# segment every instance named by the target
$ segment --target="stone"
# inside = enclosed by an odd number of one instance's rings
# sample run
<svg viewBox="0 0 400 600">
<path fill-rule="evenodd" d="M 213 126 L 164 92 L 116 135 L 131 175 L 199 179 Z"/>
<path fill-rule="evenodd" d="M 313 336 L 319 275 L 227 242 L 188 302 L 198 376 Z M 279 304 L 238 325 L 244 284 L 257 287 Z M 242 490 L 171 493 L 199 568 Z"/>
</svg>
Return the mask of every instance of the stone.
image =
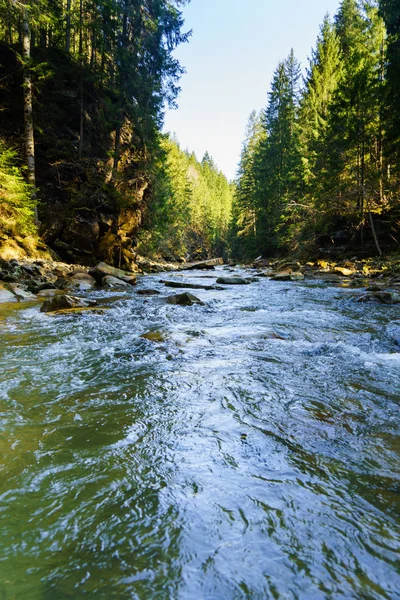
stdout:
<svg viewBox="0 0 400 600">
<path fill-rule="evenodd" d="M 100 262 L 93 268 L 89 270 L 89 274 L 100 284 L 104 276 L 111 276 L 121 280 L 132 285 L 136 285 L 136 276 L 129 272 L 111 266 L 103 262 Z"/>
<path fill-rule="evenodd" d="M 239 277 L 220 277 L 216 280 L 217 284 L 232 285 L 248 285 L 252 282 L 248 279 L 247 279 Z"/>
<path fill-rule="evenodd" d="M 225 289 L 220 287 L 212 285 L 208 285 L 194 284 L 186 282 L 181 282 L 164 280 L 160 280 L 160 284 L 161 283 L 168 287 L 180 289 L 193 289 L 216 290 L 220 290 Z"/>
<path fill-rule="evenodd" d="M 18 302 L 18 300 L 16 296 L 8 289 L 4 285 L 0 283 L 0 303 Z"/>
<path fill-rule="evenodd" d="M 19 301 L 23 301 L 34 300 L 36 299 L 36 296 L 32 293 L 24 289 L 19 285 L 15 283 L 11 283 L 8 287 L 9 287 L 10 291 L 16 296 Z"/>
<path fill-rule="evenodd" d="M 117 278 L 110 275 L 106 275 L 101 281 L 101 285 L 104 287 L 111 288 L 127 288 L 131 287 L 131 284 L 127 282 Z"/>
<path fill-rule="evenodd" d="M 51 298 L 57 295 L 65 295 L 65 293 L 63 290 L 55 289 L 45 289 L 38 292 L 37 295 L 38 298 Z"/>
<path fill-rule="evenodd" d="M 303 274 L 297 272 L 293 273 L 289 272 L 283 272 L 275 274 L 271 278 L 271 280 L 276 281 L 301 281 L 305 278 Z"/>
<path fill-rule="evenodd" d="M 196 304 L 205 305 L 200 299 L 188 292 L 184 292 L 184 293 L 167 297 L 167 303 L 172 305 L 189 306 L 193 306 L 191 305 Z"/>
<path fill-rule="evenodd" d="M 201 269 L 199 270 L 206 269 L 204 270 L 210 269 L 214 269 L 215 266 L 219 266 L 224 264 L 224 262 L 222 258 L 216 258 L 214 259 L 210 259 L 208 260 L 191 263 L 184 264 L 181 268 L 183 270 L 190 270 Z"/>
<path fill-rule="evenodd" d="M 68 289 L 82 290 L 88 290 L 93 289 L 96 285 L 96 280 L 92 276 L 87 273 L 83 272 L 78 272 L 73 275 L 69 280 L 67 286 Z"/>
<path fill-rule="evenodd" d="M 377 302 L 389 305 L 400 304 L 400 294 L 395 292 L 385 291 L 377 291 L 379 292 L 368 293 L 360 297 L 357 301 L 361 303 L 373 302 Z"/>
<path fill-rule="evenodd" d="M 345 276 L 345 277 L 349 277 L 353 275 L 355 271 L 354 269 L 351 269 L 343 267 L 335 267 L 333 270 L 334 273 Z"/>
<path fill-rule="evenodd" d="M 167 338 L 166 334 L 160 331 L 150 331 L 141 335 L 140 337 L 156 343 L 160 343 L 164 342 Z"/>
<path fill-rule="evenodd" d="M 159 295 L 161 292 L 157 290 L 153 289 L 141 289 L 136 291 L 138 295 L 147 296 Z"/>
<path fill-rule="evenodd" d="M 39 311 L 44 313 L 55 312 L 70 309 L 85 308 L 97 305 L 97 302 L 93 300 L 87 300 L 80 298 L 63 294 L 64 295 L 56 295 L 46 300 L 41 307 Z"/>
<path fill-rule="evenodd" d="M 387 333 L 390 338 L 399 346 L 400 346 L 400 322 L 393 322 L 388 325 L 387 329 Z"/>
</svg>

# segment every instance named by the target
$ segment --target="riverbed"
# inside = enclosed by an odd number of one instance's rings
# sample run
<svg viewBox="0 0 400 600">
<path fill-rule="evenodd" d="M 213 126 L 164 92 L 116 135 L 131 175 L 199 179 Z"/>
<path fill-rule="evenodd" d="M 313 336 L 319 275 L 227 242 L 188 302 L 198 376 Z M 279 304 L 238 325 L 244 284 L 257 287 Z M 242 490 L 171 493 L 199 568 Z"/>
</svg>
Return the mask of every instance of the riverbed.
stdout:
<svg viewBox="0 0 400 600">
<path fill-rule="evenodd" d="M 400 599 L 400 348 L 391 334 L 391 326 L 399 317 L 399 307 L 356 303 L 357 289 L 317 281 L 279 282 L 263 278 L 248 285 L 194 291 L 205 304 L 186 307 L 168 305 L 164 298 L 176 292 L 158 281 L 170 279 L 211 286 L 220 274 L 230 274 L 221 267 L 212 272 L 171 273 L 141 277 L 137 286 L 117 296 L 104 312 L 63 315 L 42 314 L 37 303 L 20 304 L 0 313 L 0 600 L 129 599 L 136 600 Z M 162 293 L 157 296 L 138 296 L 136 289 L 154 288 Z M 100 302 L 112 293 L 98 291 L 88 294 Z M 236 268 L 234 275 L 249 275 Z"/>
</svg>

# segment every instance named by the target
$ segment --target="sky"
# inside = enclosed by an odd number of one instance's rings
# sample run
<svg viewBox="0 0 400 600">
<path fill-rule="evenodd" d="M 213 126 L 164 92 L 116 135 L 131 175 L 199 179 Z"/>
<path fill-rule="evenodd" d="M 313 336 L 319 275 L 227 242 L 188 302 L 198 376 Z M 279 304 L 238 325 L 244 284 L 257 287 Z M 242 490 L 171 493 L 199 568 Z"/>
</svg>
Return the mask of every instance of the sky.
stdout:
<svg viewBox="0 0 400 600">
<path fill-rule="evenodd" d="M 187 70 L 180 83 L 182 90 L 178 99 L 178 110 L 166 110 L 164 130 L 175 134 L 182 148 L 194 151 L 200 160 L 207 150 L 220 168 L 230 180 L 234 178 L 240 155 L 246 125 L 250 112 L 254 109 L 258 111 L 265 107 L 273 73 L 279 61 L 286 58 L 292 47 L 304 71 L 308 64 L 308 59 L 315 44 L 324 15 L 328 13 L 333 17 L 339 6 L 341 0 L 191 0 L 190 4 L 183 8 L 185 20 L 185 31 L 193 29 L 192 37 L 189 42 L 180 46 L 175 52 L 175 56 Z"/>
</svg>

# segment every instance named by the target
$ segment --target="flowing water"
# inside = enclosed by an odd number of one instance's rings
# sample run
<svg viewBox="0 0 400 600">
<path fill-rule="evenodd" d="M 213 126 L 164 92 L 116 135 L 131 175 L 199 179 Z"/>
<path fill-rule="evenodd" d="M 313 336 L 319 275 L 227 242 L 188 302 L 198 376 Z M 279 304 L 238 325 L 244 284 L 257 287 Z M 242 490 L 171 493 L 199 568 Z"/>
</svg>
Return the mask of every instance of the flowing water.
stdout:
<svg viewBox="0 0 400 600">
<path fill-rule="evenodd" d="M 0 313 L 0 600 L 128 599 L 151 600 L 322 599 L 400 599 L 400 353 L 390 334 L 390 324 L 398 318 L 398 308 L 355 303 L 355 290 L 314 281 L 307 283 L 279 283 L 264 279 L 247 286 L 233 286 L 222 291 L 194 291 L 206 304 L 191 307 L 169 306 L 162 297 L 142 298 L 133 290 L 114 301 L 106 312 L 51 316 L 40 313 L 37 303 Z M 218 273 L 191 272 L 164 276 L 171 279 L 211 284 Z M 159 283 L 160 275 L 142 277 L 137 288 L 156 287 L 165 295 L 175 293 Z M 156 332 L 152 341 L 140 336 L 148 331 Z M 108 294 L 95 292 L 97 299 Z"/>
</svg>

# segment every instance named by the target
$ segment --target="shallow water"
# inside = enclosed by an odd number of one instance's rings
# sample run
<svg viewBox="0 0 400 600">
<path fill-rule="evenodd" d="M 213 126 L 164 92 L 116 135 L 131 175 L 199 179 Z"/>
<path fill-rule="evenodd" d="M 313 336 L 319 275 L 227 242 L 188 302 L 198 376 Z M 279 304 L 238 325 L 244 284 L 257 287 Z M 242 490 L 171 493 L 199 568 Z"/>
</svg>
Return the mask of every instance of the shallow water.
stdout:
<svg viewBox="0 0 400 600">
<path fill-rule="evenodd" d="M 35 303 L 0 313 L 0 600 L 56 600 L 89 598 L 126 600 L 347 599 L 400 598 L 400 417 L 400 349 L 390 336 L 390 323 L 399 318 L 398 307 L 356 304 L 354 290 L 317 283 L 281 283 L 263 279 L 248 286 L 233 286 L 222 291 L 194 291 L 206 306 L 181 307 L 167 305 L 162 297 L 143 298 L 132 291 L 113 302 L 104 314 L 43 315 Z M 210 273 L 191 272 L 162 277 L 211 284 Z M 141 278 L 138 288 L 156 287 L 166 295 L 177 293 L 158 283 L 160 275 Z M 162 332 L 161 343 L 139 337 L 149 331 Z"/>
</svg>

